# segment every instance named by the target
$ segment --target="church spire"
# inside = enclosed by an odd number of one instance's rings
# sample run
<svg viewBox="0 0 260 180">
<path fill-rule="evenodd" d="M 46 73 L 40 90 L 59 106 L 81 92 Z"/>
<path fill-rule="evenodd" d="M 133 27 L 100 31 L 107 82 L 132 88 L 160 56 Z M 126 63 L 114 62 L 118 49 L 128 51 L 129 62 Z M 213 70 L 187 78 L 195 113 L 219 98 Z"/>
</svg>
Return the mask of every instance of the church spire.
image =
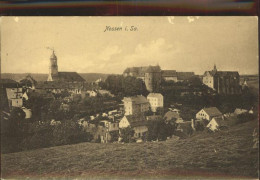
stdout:
<svg viewBox="0 0 260 180">
<path fill-rule="evenodd" d="M 213 72 L 217 72 L 216 64 L 214 62 L 214 65 Z"/>
<path fill-rule="evenodd" d="M 52 53 L 50 57 L 49 71 L 49 75 L 47 80 L 49 81 L 53 81 L 55 77 L 59 76 L 58 75 L 58 70 L 57 59 L 57 55 L 56 57 L 54 49 L 50 49 L 52 50 Z"/>
</svg>

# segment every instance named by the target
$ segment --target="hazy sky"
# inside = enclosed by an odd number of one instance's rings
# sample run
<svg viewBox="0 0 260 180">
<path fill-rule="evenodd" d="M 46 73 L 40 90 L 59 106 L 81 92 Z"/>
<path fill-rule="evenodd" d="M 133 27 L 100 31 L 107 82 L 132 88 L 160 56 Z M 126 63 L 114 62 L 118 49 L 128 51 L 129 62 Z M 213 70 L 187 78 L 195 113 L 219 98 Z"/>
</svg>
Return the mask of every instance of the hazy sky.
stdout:
<svg viewBox="0 0 260 180">
<path fill-rule="evenodd" d="M 1 17 L 1 67 L 2 73 L 48 73 L 49 59 L 52 52 L 45 47 L 54 47 L 58 60 L 59 71 L 74 71 L 82 73 L 94 72 L 101 73 L 122 73 L 126 67 L 152 65 L 159 64 L 162 69 L 171 69 L 179 71 L 192 71 L 197 74 L 201 74 L 205 71 L 213 68 L 215 62 L 218 69 L 222 70 L 239 71 L 240 74 L 252 74 L 258 73 L 258 22 L 257 17 L 199 17 L 194 17 Z M 122 31 L 104 32 L 106 26 L 117 27 L 123 27 Z M 133 26 L 137 27 L 138 31 L 133 32 L 123 30 L 128 27 Z"/>
</svg>

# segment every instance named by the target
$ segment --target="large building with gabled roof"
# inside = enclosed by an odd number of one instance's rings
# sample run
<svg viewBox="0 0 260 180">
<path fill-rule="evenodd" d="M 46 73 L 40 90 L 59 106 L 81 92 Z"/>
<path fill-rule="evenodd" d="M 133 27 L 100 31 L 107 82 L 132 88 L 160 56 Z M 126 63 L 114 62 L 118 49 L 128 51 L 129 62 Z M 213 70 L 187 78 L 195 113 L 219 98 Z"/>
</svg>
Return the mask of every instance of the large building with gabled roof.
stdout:
<svg viewBox="0 0 260 180">
<path fill-rule="evenodd" d="M 136 67 L 132 67 L 125 69 L 125 71 L 123 73 L 124 76 L 132 76 L 141 79 L 145 82 L 146 88 L 149 92 L 153 92 L 158 90 L 160 88 L 161 82 L 161 77 L 162 79 L 161 73 L 161 69 L 159 65 L 155 66 L 150 66 Z"/>
<path fill-rule="evenodd" d="M 124 99 L 122 100 L 124 104 L 124 107 L 125 115 L 136 115 L 143 114 L 145 112 L 149 111 L 150 106 L 149 102 L 145 97 L 141 95 L 137 95 L 137 96 L 128 97 L 124 97 Z"/>
<path fill-rule="evenodd" d="M 209 87 L 217 92 L 217 93 L 222 94 L 239 94 L 241 91 L 240 84 L 240 77 L 238 72 L 236 71 L 218 71 L 216 67 L 216 65 L 214 65 L 214 69 L 211 71 L 206 71 L 203 76 L 203 84 L 207 85 Z"/>
<path fill-rule="evenodd" d="M 77 83 L 81 83 L 85 82 L 84 78 L 83 78 L 76 72 L 59 72 L 58 70 L 57 55 L 56 57 L 54 50 L 50 58 L 49 73 L 47 81 L 59 81 L 64 82 Z"/>
<path fill-rule="evenodd" d="M 158 92 L 161 86 L 162 80 L 168 81 L 181 82 L 187 80 L 196 74 L 193 73 L 195 72 L 176 72 L 176 70 L 161 70 L 160 66 L 158 65 L 154 66 L 150 66 L 132 67 L 127 67 L 123 73 L 124 76 L 132 76 L 141 79 L 145 82 L 146 88 L 149 92 Z"/>
</svg>

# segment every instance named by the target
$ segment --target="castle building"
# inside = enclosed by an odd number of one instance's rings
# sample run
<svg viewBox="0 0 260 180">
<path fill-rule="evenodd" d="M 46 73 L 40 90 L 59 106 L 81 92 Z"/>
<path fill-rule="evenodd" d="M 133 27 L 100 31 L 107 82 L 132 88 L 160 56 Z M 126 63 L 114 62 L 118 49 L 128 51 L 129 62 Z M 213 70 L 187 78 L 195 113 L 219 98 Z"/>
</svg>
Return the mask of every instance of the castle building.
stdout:
<svg viewBox="0 0 260 180">
<path fill-rule="evenodd" d="M 49 72 L 47 81 L 59 81 L 63 82 L 78 83 L 82 83 L 86 81 L 77 73 L 75 72 L 60 72 L 58 71 L 57 56 L 56 57 L 54 50 L 50 58 Z"/>
<path fill-rule="evenodd" d="M 176 70 L 161 70 L 160 66 L 158 64 L 157 66 L 153 66 L 135 67 L 131 67 L 126 69 L 123 73 L 124 76 L 132 76 L 141 79 L 145 82 L 146 88 L 149 92 L 156 92 L 160 89 L 162 81 L 163 80 L 168 81 L 181 82 L 187 80 L 196 74 L 193 73 L 195 72 L 176 72 Z"/>
<path fill-rule="evenodd" d="M 159 65 L 155 66 L 152 66 L 136 67 L 127 68 L 123 73 L 124 76 L 133 76 L 137 78 L 141 79 L 145 82 L 146 88 L 149 92 L 153 92 L 158 90 L 160 88 L 161 82 L 161 77 L 162 79 L 161 73 L 161 69 Z"/>
<path fill-rule="evenodd" d="M 206 71 L 203 76 L 203 84 L 207 85 L 209 87 L 217 92 L 217 93 L 222 94 L 239 94 L 241 91 L 240 84 L 240 77 L 238 72 L 236 71 L 218 71 L 216 67 L 216 65 L 214 65 L 214 69 L 211 71 Z"/>
</svg>

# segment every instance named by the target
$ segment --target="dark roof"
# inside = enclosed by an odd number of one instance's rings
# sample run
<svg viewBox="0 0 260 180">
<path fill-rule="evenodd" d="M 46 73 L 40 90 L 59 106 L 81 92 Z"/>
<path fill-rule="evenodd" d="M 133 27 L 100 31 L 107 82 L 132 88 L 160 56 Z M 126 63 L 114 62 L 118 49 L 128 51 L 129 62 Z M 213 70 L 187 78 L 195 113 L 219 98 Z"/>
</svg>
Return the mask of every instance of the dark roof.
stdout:
<svg viewBox="0 0 260 180">
<path fill-rule="evenodd" d="M 0 79 L 0 84 L 2 88 L 12 88 L 21 87 L 21 85 L 17 82 L 11 79 Z"/>
<path fill-rule="evenodd" d="M 20 84 L 24 85 L 29 84 L 35 84 L 38 82 L 35 80 L 34 79 L 31 75 L 28 74 L 24 79 L 20 80 Z"/>
<path fill-rule="evenodd" d="M 141 95 L 136 95 L 138 96 L 126 97 L 122 100 L 125 101 L 131 101 L 135 103 L 136 104 L 138 104 L 149 103 L 149 102 L 145 97 Z"/>
<path fill-rule="evenodd" d="M 239 76 L 239 73 L 236 71 L 217 71 L 216 74 L 218 76 L 228 76 L 235 77 Z"/>
<path fill-rule="evenodd" d="M 228 121 L 224 120 L 220 117 L 216 117 L 214 118 L 218 125 L 221 126 L 228 126 Z"/>
<path fill-rule="evenodd" d="M 72 82 L 83 82 L 86 80 L 80 76 L 77 72 L 58 72 L 59 80 L 63 81 Z"/>
<path fill-rule="evenodd" d="M 73 89 L 78 88 L 76 89 L 81 89 L 84 87 L 80 84 L 75 83 L 61 82 L 50 81 L 46 81 L 44 82 L 40 82 L 36 84 L 36 89 Z"/>
<path fill-rule="evenodd" d="M 126 116 L 126 117 L 131 127 L 143 126 L 147 125 L 147 121 L 145 117 L 146 116 L 141 115 L 139 116 L 130 115 Z"/>
<path fill-rule="evenodd" d="M 205 77 L 206 73 L 208 73 L 212 76 L 227 77 L 239 77 L 239 73 L 236 71 L 205 71 L 204 75 Z"/>
<path fill-rule="evenodd" d="M 14 80 L 10 79 L 0 79 L 0 83 L 5 84 L 11 83 L 15 84 L 18 83 Z"/>
<path fill-rule="evenodd" d="M 161 72 L 161 70 L 160 66 L 149 66 L 146 71 L 148 73 L 157 72 Z"/>
<path fill-rule="evenodd" d="M 209 108 L 204 108 L 203 110 L 210 116 L 219 116 L 223 114 L 215 107 L 211 107 Z"/>
<path fill-rule="evenodd" d="M 178 80 L 187 80 L 191 77 L 195 75 L 194 72 L 177 72 L 177 76 Z"/>
<path fill-rule="evenodd" d="M 162 76 L 165 77 L 172 77 L 175 76 L 173 77 L 177 76 L 177 74 L 176 70 L 163 70 L 162 72 Z"/>
<path fill-rule="evenodd" d="M 134 67 L 126 68 L 123 73 L 130 73 L 130 72 L 136 75 L 137 76 L 144 76 L 146 72 L 147 73 L 156 72 L 161 72 L 161 70 L 160 66 L 156 65 L 158 66 L 150 66 Z"/>
</svg>

